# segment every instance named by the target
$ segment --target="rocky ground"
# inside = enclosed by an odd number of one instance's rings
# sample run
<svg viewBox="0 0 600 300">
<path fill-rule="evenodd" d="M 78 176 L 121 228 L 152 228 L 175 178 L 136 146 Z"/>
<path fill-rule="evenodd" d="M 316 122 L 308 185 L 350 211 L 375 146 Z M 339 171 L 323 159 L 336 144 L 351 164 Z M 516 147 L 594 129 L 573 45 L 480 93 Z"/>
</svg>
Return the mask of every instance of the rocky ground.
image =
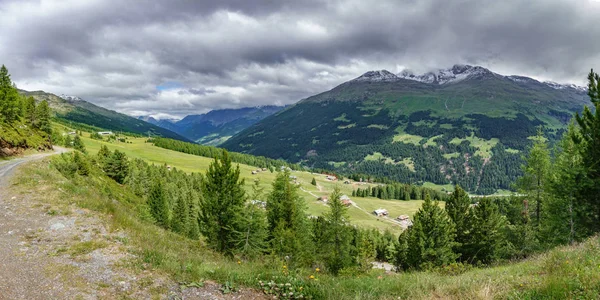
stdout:
<svg viewBox="0 0 600 300">
<path fill-rule="evenodd" d="M 46 203 L 44 199 L 44 189 L 50 188 L 42 185 L 26 193 L 18 192 L 11 188 L 11 177 L 14 170 L 20 164 L 42 158 L 49 154 L 43 154 L 0 163 L 0 299 L 261 299 L 266 298 L 263 294 L 251 289 L 241 289 L 237 292 L 225 294 L 221 291 L 221 285 L 210 281 L 199 283 L 183 285 L 139 262 L 127 242 L 127 233 L 122 231 L 111 231 L 108 225 L 107 216 L 71 205 L 58 206 Z"/>
</svg>

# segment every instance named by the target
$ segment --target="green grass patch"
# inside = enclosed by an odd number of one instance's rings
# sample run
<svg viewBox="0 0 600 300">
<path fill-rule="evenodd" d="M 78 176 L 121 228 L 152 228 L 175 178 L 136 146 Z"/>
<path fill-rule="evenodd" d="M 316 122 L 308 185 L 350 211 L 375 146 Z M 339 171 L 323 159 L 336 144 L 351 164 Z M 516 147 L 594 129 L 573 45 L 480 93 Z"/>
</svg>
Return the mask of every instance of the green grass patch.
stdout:
<svg viewBox="0 0 600 300">
<path fill-rule="evenodd" d="M 399 142 L 409 144 L 420 145 L 420 143 L 424 138 L 424 137 L 408 134 L 404 132 L 403 127 L 404 126 L 399 127 L 394 130 L 398 133 L 397 134 L 393 136 L 393 142 Z"/>
<path fill-rule="evenodd" d="M 341 126 L 341 125 L 336 128 L 340 129 L 347 129 L 352 128 L 356 126 L 356 123 L 352 123 L 347 125 Z"/>
<path fill-rule="evenodd" d="M 346 118 L 346 114 L 344 112 L 343 114 L 338 117 L 337 117 L 333 119 L 334 121 L 343 122 L 350 122 L 350 120 Z"/>
<path fill-rule="evenodd" d="M 443 154 L 443 157 L 447 159 L 457 158 L 461 155 L 460 154 L 459 152 L 455 152 L 451 153 Z"/>
<path fill-rule="evenodd" d="M 370 124 L 372 125 L 368 125 L 367 128 L 374 128 L 382 130 L 386 130 L 389 129 L 389 126 L 382 125 L 378 124 Z"/>
</svg>

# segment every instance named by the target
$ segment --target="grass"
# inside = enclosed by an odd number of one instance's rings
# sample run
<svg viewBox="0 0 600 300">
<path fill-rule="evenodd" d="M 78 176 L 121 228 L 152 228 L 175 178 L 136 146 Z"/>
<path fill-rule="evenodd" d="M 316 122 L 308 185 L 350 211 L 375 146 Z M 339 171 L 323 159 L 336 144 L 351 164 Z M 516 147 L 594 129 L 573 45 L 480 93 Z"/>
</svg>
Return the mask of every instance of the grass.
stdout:
<svg viewBox="0 0 600 300">
<path fill-rule="evenodd" d="M 425 138 L 423 137 L 409 134 L 404 132 L 403 127 L 401 126 L 397 128 L 396 129 L 397 134 L 393 136 L 393 142 L 399 142 L 409 144 L 420 145 L 420 142 Z"/>
<path fill-rule="evenodd" d="M 492 154 L 491 149 L 498 144 L 499 140 L 500 139 L 494 138 L 487 140 L 475 136 L 473 132 L 470 136 L 464 139 L 455 138 L 450 141 L 450 143 L 458 145 L 464 141 L 469 141 L 470 145 L 478 149 L 474 154 L 484 158 L 490 158 Z"/>
<path fill-rule="evenodd" d="M 140 158 L 157 165 L 168 165 L 186 172 L 205 172 L 213 159 L 160 148 L 146 142 L 146 138 L 127 138 L 127 143 L 101 141 L 89 138 L 89 134 L 83 133 L 82 139 L 89 153 L 95 154 L 103 144 L 112 150 L 118 149 L 123 152 L 129 157 Z M 358 187 L 365 188 L 358 183 L 344 184 L 327 180 L 325 175 L 306 172 L 294 171 L 292 175 L 296 176 L 302 188 L 300 194 L 307 204 L 309 214 L 318 216 L 327 211 L 328 207 L 317 201 L 315 196 L 329 195 L 337 184 L 340 188 L 342 193 L 351 196 L 353 190 Z M 351 199 L 360 207 L 365 209 L 369 212 L 380 207 L 388 209 L 392 217 L 403 214 L 412 215 L 421 205 L 421 201 L 410 201 L 406 202 L 397 200 L 387 201 L 371 197 L 363 198 L 355 197 Z M 349 213 L 352 223 L 362 227 L 375 228 L 383 231 L 387 229 L 397 233 L 402 230 L 398 225 L 380 220 L 373 215 L 351 206 Z M 247 191 L 251 190 L 254 180 L 260 180 L 260 186 L 264 188 L 266 192 L 270 192 L 272 188 L 271 184 L 275 179 L 277 173 L 272 173 L 268 171 L 260 172 L 254 175 L 251 173 L 259 168 L 239 163 L 241 175 L 245 180 L 245 184 Z M 320 189 L 310 184 L 314 177 Z M 406 159 L 403 163 L 410 165 L 410 161 Z M 395 202 L 402 202 L 402 205 L 395 205 Z"/>
<path fill-rule="evenodd" d="M 487 268 L 475 268 L 456 275 L 449 275 L 438 272 L 386 273 L 379 270 L 373 270 L 367 273 L 335 277 L 308 269 L 290 270 L 290 275 L 282 275 L 282 262 L 269 257 L 256 261 L 238 261 L 225 258 L 206 248 L 203 242 L 193 241 L 159 228 L 139 218 L 137 208 L 142 200 L 129 193 L 127 189 L 103 177 L 77 178 L 73 181 L 66 179 L 49 166 L 47 160 L 26 165 L 17 172 L 11 188 L 19 193 L 26 193 L 42 202 L 53 205 L 74 205 L 95 211 L 103 215 L 110 231 L 123 230 L 127 236 L 127 244 L 135 258 L 125 266 L 141 272 L 149 269 L 154 274 L 167 274 L 178 282 L 202 282 L 208 279 L 223 283 L 259 288 L 259 280 L 267 281 L 277 275 L 280 281 L 294 279 L 303 287 L 306 294 L 318 299 L 501 299 L 596 299 L 600 293 L 600 239 L 595 237 L 575 246 L 561 247 L 523 261 Z M 94 247 L 86 245 L 80 248 L 86 251 Z M 398 206 L 412 203 L 398 201 Z M 309 279 L 309 275 L 316 275 L 316 280 Z"/>
</svg>

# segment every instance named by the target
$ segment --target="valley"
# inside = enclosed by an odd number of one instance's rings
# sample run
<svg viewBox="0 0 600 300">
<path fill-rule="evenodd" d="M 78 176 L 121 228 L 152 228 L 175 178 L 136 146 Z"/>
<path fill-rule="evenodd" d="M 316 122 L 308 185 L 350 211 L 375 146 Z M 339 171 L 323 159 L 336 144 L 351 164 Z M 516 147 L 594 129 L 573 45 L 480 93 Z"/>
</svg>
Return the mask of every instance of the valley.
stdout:
<svg viewBox="0 0 600 300">
<path fill-rule="evenodd" d="M 421 200 L 402 201 L 398 200 L 384 200 L 372 197 L 352 197 L 352 191 L 357 187 L 375 186 L 375 184 L 362 184 L 358 183 L 346 184 L 342 181 L 331 181 L 326 179 L 327 175 L 298 171 L 292 171 L 292 175 L 297 177 L 297 181 L 301 187 L 301 195 L 308 207 L 308 213 L 318 217 L 328 210 L 328 206 L 317 200 L 317 197 L 329 196 L 335 186 L 339 187 L 343 194 L 349 195 L 356 206 L 350 206 L 348 212 L 353 224 L 368 228 L 375 228 L 379 230 L 389 230 L 397 234 L 403 229 L 394 220 L 397 216 L 404 215 L 412 216 L 422 204 Z M 128 143 L 99 141 L 89 138 L 89 133 L 84 133 L 82 137 L 87 149 L 92 155 L 98 152 L 102 144 L 113 150 L 117 149 L 132 158 L 139 158 L 157 165 L 166 165 L 189 173 L 196 172 L 204 173 L 213 159 L 160 148 L 146 142 L 148 138 L 127 137 Z M 241 177 L 245 180 L 245 187 L 248 192 L 256 179 L 260 180 L 260 185 L 268 194 L 272 189 L 272 184 L 278 172 L 263 171 L 252 174 L 258 167 L 240 164 Z M 389 210 L 390 216 L 386 218 L 373 216 L 373 211 L 380 208 Z M 317 187 L 311 184 L 313 177 L 317 181 Z M 254 199 L 263 201 L 266 199 Z"/>
</svg>

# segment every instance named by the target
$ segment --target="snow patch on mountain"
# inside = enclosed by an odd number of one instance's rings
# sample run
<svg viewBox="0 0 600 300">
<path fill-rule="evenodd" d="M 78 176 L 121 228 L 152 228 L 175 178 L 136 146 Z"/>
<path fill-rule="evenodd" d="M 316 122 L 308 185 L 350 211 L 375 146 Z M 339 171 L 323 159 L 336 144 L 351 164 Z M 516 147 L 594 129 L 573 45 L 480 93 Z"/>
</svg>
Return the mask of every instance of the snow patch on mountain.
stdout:
<svg viewBox="0 0 600 300">
<path fill-rule="evenodd" d="M 67 95 L 63 94 L 62 93 L 59 97 L 65 100 L 70 101 L 83 101 L 83 99 L 79 98 L 81 97 Z"/>
<path fill-rule="evenodd" d="M 578 86 L 574 84 L 560 84 L 555 82 L 549 81 L 545 81 L 544 83 L 550 87 L 554 89 L 560 90 L 568 88 L 571 88 L 581 92 L 587 92 L 587 88 L 586 87 Z"/>
<path fill-rule="evenodd" d="M 471 78 L 482 78 L 487 75 L 495 75 L 492 72 L 482 67 L 466 65 L 455 65 L 449 69 L 440 69 L 434 72 L 429 72 L 419 75 L 414 74 L 411 70 L 404 70 L 396 75 L 400 78 L 422 82 L 432 84 L 446 84 L 459 82 Z"/>
<path fill-rule="evenodd" d="M 386 70 L 379 70 L 377 71 L 371 71 L 367 72 L 353 80 L 351 81 L 358 82 L 390 82 L 399 80 L 398 76 L 397 76 L 390 72 Z"/>
</svg>

